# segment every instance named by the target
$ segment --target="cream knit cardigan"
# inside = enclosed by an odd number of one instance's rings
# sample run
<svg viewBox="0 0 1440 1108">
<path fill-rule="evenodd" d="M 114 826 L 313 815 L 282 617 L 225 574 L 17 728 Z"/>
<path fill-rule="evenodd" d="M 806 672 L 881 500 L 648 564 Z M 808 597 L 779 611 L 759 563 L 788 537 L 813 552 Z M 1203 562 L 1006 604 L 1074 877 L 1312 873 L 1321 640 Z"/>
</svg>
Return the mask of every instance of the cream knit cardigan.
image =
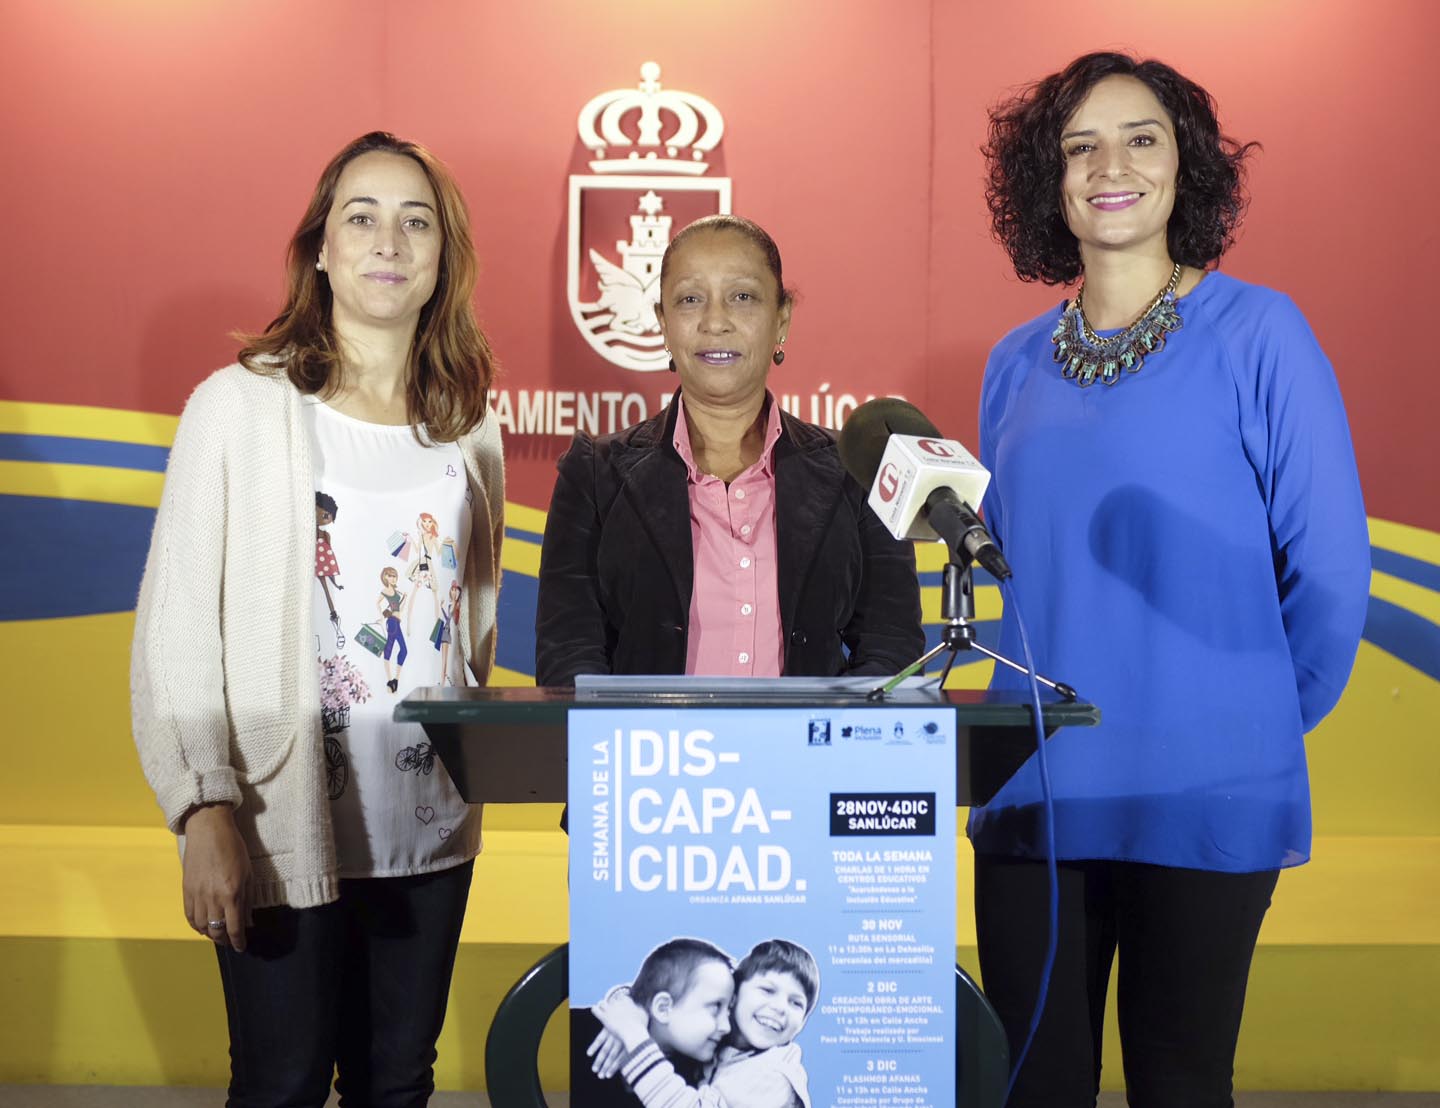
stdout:
<svg viewBox="0 0 1440 1108">
<path fill-rule="evenodd" d="M 301 419 L 301 395 L 283 375 L 261 376 L 237 364 L 218 371 L 199 385 L 186 405 L 174 440 L 138 601 L 131 671 L 133 730 L 144 770 L 172 831 L 193 805 L 230 802 L 252 858 L 250 905 L 312 907 L 337 898 L 336 857 L 325 780 L 316 644 L 311 625 L 315 556 L 314 486 L 308 437 Z M 462 654 L 478 682 L 485 685 L 493 665 L 503 523 L 503 462 L 497 421 L 491 416 L 459 442 L 473 495 L 471 542 L 465 563 L 459 641 Z"/>
</svg>

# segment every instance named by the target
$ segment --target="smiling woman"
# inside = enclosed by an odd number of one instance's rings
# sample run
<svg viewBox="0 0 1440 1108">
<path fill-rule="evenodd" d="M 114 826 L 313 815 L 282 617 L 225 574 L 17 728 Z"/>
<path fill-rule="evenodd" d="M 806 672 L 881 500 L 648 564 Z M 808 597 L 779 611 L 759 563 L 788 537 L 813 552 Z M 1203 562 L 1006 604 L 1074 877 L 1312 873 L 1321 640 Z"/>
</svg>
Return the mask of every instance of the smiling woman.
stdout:
<svg viewBox="0 0 1440 1108">
<path fill-rule="evenodd" d="M 663 256 L 657 317 L 681 385 L 668 409 L 644 423 L 598 439 L 580 433 L 562 458 L 545 530 L 539 575 L 536 674 L 539 685 L 569 685 L 577 674 L 694 674 L 747 676 L 897 673 L 923 646 L 913 549 L 891 538 L 840 464 L 833 434 L 784 413 L 766 387 L 771 367 L 783 363 L 793 297 L 784 285 L 779 251 L 770 235 L 750 221 L 727 215 L 699 220 L 676 235 Z"/>
<path fill-rule="evenodd" d="M 1310 819 L 1304 735 L 1330 711 L 1345 686 L 1365 618 L 1369 573 L 1366 525 L 1346 419 L 1333 372 L 1301 313 L 1286 296 L 1215 271 L 1244 211 L 1241 168 L 1250 148 L 1223 138 L 1209 94 L 1166 64 L 1109 53 L 1084 56 L 993 111 L 988 149 L 992 224 L 1022 280 L 1081 284 L 1069 301 L 1010 332 L 988 359 L 980 406 L 982 462 L 995 474 L 983 503 L 991 532 L 1006 552 L 1025 611 L 1044 614 L 1033 652 L 1041 667 L 1067 674 L 1105 713 L 1094 734 L 1056 747 L 1053 823 L 1046 814 L 1040 774 L 1027 766 L 969 820 L 976 857 L 976 926 L 985 987 L 1021 1060 L 1011 1105 L 1092 1105 L 1098 1090 L 1102 1013 L 1112 962 L 1119 953 L 1118 1004 L 1128 1098 L 1133 1105 L 1227 1105 L 1250 960 L 1280 869 L 1309 859 Z M 1047 825 L 1058 857 L 1058 952 L 1043 1023 L 1031 1023 L 1047 947 Z M 1006 603 L 999 648 L 1021 651 L 1018 617 Z M 1199 713 L 1193 707 L 1197 678 L 1218 692 Z M 1014 687 L 1003 669 L 991 683 Z"/>
<path fill-rule="evenodd" d="M 332 324 L 343 334 L 355 335 L 361 329 L 384 329 L 398 322 L 413 332 L 421 312 L 433 294 L 438 276 L 441 244 L 434 192 L 419 163 L 402 155 L 379 151 L 361 155 L 347 165 L 337 183 L 337 195 L 328 215 L 315 268 L 327 275 L 332 295 Z"/>
<path fill-rule="evenodd" d="M 240 351 L 239 361 L 260 374 L 279 366 L 302 395 L 322 394 L 333 407 L 371 422 L 424 427 L 437 442 L 452 441 L 483 422 L 494 364 L 487 340 L 478 327 L 471 302 L 477 267 L 464 200 L 448 171 L 425 148 L 377 131 L 353 142 L 325 169 L 290 244 L 287 261 L 288 298 L 280 315 Z M 399 363 L 401 374 L 384 368 Z"/>
<path fill-rule="evenodd" d="M 216 947 L 231 1033 L 230 1104 L 323 1103 L 333 1074 L 347 1104 L 423 1103 L 433 1088 L 433 1065 L 479 837 L 479 812 L 463 802 L 417 726 L 392 722 L 393 702 L 420 684 L 486 683 L 493 665 L 503 511 L 503 474 L 498 427 L 485 408 L 493 361 L 470 304 L 476 270 L 464 203 L 447 170 L 423 148 L 376 131 L 346 146 L 325 168 L 290 245 L 286 305 L 269 327 L 194 391 L 176 429 L 140 592 L 132 657 L 132 714 L 142 766 L 183 852 L 183 906 L 191 927 Z M 423 630 L 406 643 L 419 606 Z"/>
</svg>

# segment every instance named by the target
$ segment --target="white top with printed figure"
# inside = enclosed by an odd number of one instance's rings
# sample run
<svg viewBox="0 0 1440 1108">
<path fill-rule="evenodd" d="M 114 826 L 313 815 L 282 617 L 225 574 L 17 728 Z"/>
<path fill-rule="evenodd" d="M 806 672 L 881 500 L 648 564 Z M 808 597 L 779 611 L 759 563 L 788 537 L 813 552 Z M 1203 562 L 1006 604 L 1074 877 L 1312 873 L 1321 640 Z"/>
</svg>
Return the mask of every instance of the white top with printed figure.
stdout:
<svg viewBox="0 0 1440 1108">
<path fill-rule="evenodd" d="M 419 725 L 393 722 L 393 707 L 412 689 L 424 686 L 472 683 L 460 657 L 456 625 L 471 524 L 471 495 L 460 451 L 455 444 L 421 445 L 410 427 L 370 424 L 341 414 L 309 396 L 302 409 L 312 452 L 316 494 L 316 585 L 312 599 L 325 734 L 325 758 L 341 877 L 387 877 L 431 872 L 460 864 L 479 852 L 481 810 L 463 802 Z"/>
</svg>

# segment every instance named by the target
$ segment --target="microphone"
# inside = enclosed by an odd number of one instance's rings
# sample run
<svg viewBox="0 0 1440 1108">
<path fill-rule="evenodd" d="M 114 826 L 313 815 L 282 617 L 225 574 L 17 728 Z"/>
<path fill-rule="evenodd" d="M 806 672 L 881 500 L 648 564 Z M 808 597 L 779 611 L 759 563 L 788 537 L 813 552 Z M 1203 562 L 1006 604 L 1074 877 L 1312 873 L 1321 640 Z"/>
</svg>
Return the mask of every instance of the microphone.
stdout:
<svg viewBox="0 0 1440 1108">
<path fill-rule="evenodd" d="M 1001 581 L 1013 575 L 1010 567 L 971 505 L 980 503 L 991 476 L 959 441 L 945 439 L 919 408 L 896 398 L 878 398 L 856 407 L 839 434 L 838 450 L 844 468 L 861 486 L 870 489 L 868 503 L 893 536 L 903 539 L 944 541 L 950 549 L 952 560 L 962 565 L 974 560 Z"/>
</svg>

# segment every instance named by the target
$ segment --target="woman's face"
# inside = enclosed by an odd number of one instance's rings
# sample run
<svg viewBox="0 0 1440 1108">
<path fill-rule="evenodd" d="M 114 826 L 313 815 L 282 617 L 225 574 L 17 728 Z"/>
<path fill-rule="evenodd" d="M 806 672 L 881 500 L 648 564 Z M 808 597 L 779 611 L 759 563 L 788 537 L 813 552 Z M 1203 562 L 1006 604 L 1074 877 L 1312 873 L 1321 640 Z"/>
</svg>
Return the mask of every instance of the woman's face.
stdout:
<svg viewBox="0 0 1440 1108">
<path fill-rule="evenodd" d="M 780 303 L 781 292 L 760 248 L 738 231 L 718 229 L 703 231 L 686 238 L 667 260 L 658 312 L 665 341 L 672 354 L 687 402 L 695 401 L 718 407 L 744 406 L 763 395 L 774 349 L 784 340 L 790 321 L 790 305 Z"/>
<path fill-rule="evenodd" d="M 443 243 L 438 221 L 436 196 L 419 164 L 409 157 L 385 152 L 370 152 L 351 160 L 342 171 L 327 220 L 319 260 L 326 271 L 333 295 L 332 323 L 342 335 L 349 328 L 415 329 L 420 313 L 435 291 Z"/>
<path fill-rule="evenodd" d="M 1179 157 L 1173 123 L 1158 99 L 1141 80 L 1117 74 L 1100 80 L 1061 130 L 1064 171 L 1062 182 L 1062 211 L 1067 225 L 1080 244 L 1082 260 L 1094 250 L 1137 251 L 1166 257 L 1166 229 L 1174 206 Z"/>
</svg>

